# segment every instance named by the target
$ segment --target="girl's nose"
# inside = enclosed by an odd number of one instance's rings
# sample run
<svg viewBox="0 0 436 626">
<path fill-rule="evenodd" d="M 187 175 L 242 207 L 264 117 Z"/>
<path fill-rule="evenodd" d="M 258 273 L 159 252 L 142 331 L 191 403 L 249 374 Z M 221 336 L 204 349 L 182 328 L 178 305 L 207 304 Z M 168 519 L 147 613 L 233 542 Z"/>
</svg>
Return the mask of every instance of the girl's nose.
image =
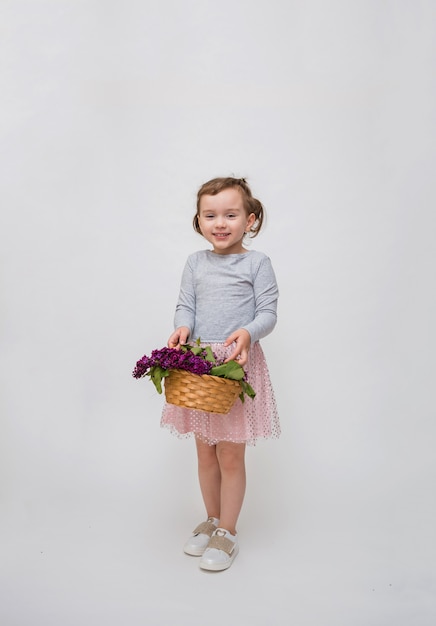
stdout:
<svg viewBox="0 0 436 626">
<path fill-rule="evenodd" d="M 217 216 L 217 218 L 216 223 L 218 227 L 224 227 L 225 225 L 225 217 L 223 216 Z"/>
</svg>

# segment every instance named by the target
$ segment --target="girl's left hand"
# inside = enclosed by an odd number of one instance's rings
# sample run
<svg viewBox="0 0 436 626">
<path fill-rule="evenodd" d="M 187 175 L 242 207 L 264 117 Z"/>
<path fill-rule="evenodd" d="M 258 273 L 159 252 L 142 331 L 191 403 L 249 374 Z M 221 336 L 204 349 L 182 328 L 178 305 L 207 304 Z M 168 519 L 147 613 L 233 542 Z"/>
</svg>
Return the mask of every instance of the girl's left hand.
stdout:
<svg viewBox="0 0 436 626">
<path fill-rule="evenodd" d="M 232 360 L 236 360 L 242 366 L 246 364 L 248 359 L 248 355 L 251 343 L 251 337 L 248 331 L 241 328 L 232 333 L 226 340 L 223 345 L 227 347 L 234 342 L 236 343 L 235 349 L 229 357 L 225 361 L 226 363 Z"/>
</svg>

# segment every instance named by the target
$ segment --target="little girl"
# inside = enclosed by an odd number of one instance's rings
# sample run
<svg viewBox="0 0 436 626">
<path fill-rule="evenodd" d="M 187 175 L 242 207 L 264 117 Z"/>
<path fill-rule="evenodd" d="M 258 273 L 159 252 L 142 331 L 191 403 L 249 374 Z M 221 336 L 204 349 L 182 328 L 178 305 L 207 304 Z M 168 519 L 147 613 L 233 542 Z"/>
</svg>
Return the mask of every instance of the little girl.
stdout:
<svg viewBox="0 0 436 626">
<path fill-rule="evenodd" d="M 202 557 L 199 564 L 202 569 L 218 571 L 229 567 L 239 551 L 236 527 L 244 496 L 246 483 L 244 456 L 246 444 L 253 445 L 258 438 L 279 437 L 280 429 L 273 389 L 259 340 L 271 332 L 276 324 L 278 288 L 269 258 L 261 252 L 246 250 L 243 245 L 245 236 L 255 237 L 260 231 L 264 217 L 263 206 L 253 195 L 245 179 L 217 178 L 204 184 L 197 193 L 197 211 L 193 221 L 194 229 L 212 245 L 212 250 L 201 250 L 189 256 L 184 269 L 175 316 L 175 330 L 168 339 L 168 347 L 177 348 L 191 340 L 201 339 L 202 344 L 208 344 L 219 359 L 236 360 L 244 367 L 249 382 L 256 392 L 254 400 L 247 397 L 244 403 L 238 398 L 228 414 L 214 414 L 165 404 L 161 423 L 180 436 L 195 435 L 200 487 L 208 519 L 197 526 L 183 548 L 185 553 Z"/>
</svg>

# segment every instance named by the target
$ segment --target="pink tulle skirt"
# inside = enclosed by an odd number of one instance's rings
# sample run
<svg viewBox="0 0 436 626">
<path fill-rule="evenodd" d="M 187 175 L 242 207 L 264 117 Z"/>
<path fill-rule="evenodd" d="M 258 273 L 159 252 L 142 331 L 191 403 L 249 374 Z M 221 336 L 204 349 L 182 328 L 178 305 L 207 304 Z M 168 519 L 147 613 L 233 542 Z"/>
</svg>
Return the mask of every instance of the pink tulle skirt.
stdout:
<svg viewBox="0 0 436 626">
<path fill-rule="evenodd" d="M 259 342 L 255 342 L 250 348 L 248 363 L 244 366 L 248 381 L 256 392 L 256 397 L 252 399 L 246 396 L 244 402 L 237 398 L 229 413 L 224 415 L 189 409 L 165 403 L 161 420 L 161 426 L 167 428 L 174 434 L 181 438 L 194 435 L 211 445 L 224 441 L 254 445 L 258 439 L 275 438 L 280 437 L 280 425 L 274 393 L 265 357 Z M 221 344 L 211 344 L 212 350 L 220 360 L 231 354 L 233 346 L 225 347 Z"/>
</svg>

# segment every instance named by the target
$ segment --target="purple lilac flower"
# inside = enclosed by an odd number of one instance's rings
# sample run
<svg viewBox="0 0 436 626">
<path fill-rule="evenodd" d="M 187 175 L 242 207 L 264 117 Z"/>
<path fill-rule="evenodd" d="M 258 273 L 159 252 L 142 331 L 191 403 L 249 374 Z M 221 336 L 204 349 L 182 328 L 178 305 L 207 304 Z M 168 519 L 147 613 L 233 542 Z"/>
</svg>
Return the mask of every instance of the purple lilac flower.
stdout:
<svg viewBox="0 0 436 626">
<path fill-rule="evenodd" d="M 174 369 L 179 369 L 188 371 L 195 374 L 208 374 L 214 364 L 205 360 L 206 352 L 204 351 L 198 355 L 194 355 L 191 351 L 184 351 L 166 347 L 159 350 L 153 350 L 150 357 L 144 356 L 138 361 L 132 374 L 136 378 L 140 378 L 146 375 L 151 368 L 158 366 L 165 370 Z"/>
</svg>

